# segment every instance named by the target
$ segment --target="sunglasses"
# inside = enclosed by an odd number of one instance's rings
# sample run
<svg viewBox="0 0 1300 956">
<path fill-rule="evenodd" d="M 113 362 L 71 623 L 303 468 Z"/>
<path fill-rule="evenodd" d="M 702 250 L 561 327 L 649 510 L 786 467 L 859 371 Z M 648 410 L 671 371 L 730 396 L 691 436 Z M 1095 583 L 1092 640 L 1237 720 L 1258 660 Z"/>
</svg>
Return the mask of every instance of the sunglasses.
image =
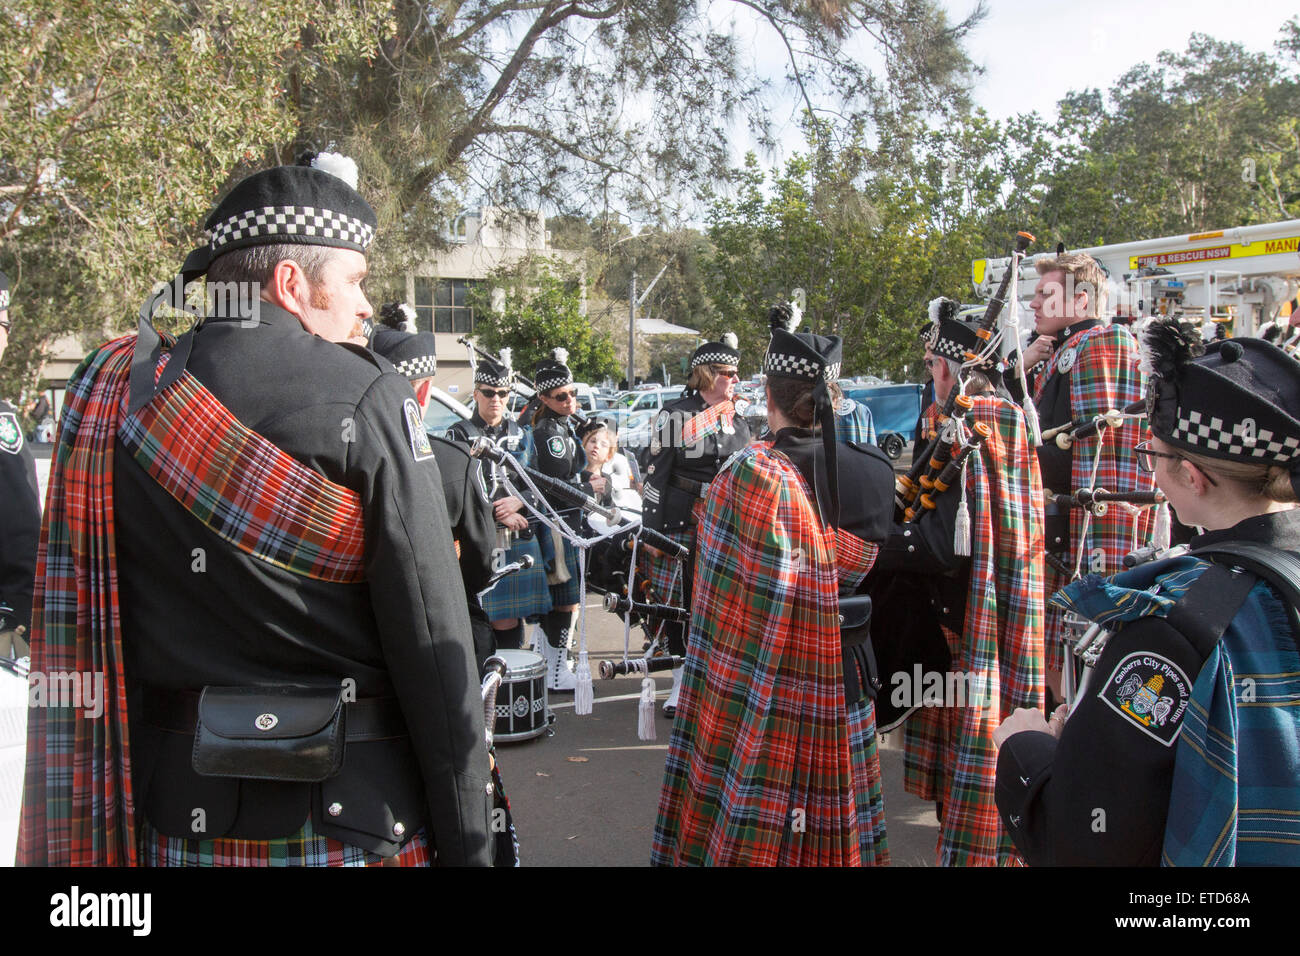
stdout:
<svg viewBox="0 0 1300 956">
<path fill-rule="evenodd" d="M 510 389 L 498 390 L 479 388 L 478 391 L 483 395 L 490 398 L 498 398 L 503 400 L 509 397 L 510 393 Z"/>
<path fill-rule="evenodd" d="M 737 369 L 720 368 L 715 366 L 710 366 L 710 370 L 715 376 L 733 378 L 738 380 L 740 376 Z"/>
<path fill-rule="evenodd" d="M 569 401 L 576 398 L 577 394 L 576 390 L 567 390 L 565 391 L 555 392 L 545 396 L 551 400 L 559 402 Z"/>
</svg>

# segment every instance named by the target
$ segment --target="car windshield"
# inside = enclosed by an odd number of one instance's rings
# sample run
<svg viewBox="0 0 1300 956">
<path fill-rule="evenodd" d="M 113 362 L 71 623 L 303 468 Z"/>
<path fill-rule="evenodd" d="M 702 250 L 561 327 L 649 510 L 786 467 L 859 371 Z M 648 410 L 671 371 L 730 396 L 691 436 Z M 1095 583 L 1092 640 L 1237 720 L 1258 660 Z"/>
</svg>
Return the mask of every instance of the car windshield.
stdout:
<svg viewBox="0 0 1300 956">
<path fill-rule="evenodd" d="M 425 428 L 428 433 L 442 438 L 450 426 L 468 417 L 467 412 L 455 410 L 441 401 L 438 395 L 434 394 L 424 415 Z"/>
</svg>

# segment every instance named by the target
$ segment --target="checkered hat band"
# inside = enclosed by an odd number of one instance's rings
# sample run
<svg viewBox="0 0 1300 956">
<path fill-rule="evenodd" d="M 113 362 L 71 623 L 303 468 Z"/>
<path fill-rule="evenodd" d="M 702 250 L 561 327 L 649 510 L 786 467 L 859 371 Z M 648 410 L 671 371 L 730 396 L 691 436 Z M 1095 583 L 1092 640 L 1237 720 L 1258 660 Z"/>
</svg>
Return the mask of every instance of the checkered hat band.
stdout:
<svg viewBox="0 0 1300 956">
<path fill-rule="evenodd" d="M 510 387 L 510 382 L 509 378 L 501 377 L 485 371 L 476 371 L 474 380 L 476 384 L 481 384 L 502 387 Z"/>
<path fill-rule="evenodd" d="M 1173 439 L 1217 457 L 1252 458 L 1271 463 L 1288 464 L 1300 455 L 1300 436 L 1284 437 L 1267 428 L 1258 427 L 1254 419 L 1245 419 L 1241 422 L 1229 423 L 1215 416 L 1208 416 L 1197 410 L 1187 411 L 1180 409 L 1179 417 L 1172 435 Z"/>
<path fill-rule="evenodd" d="M 0 290 L 0 310 L 4 310 L 9 307 L 10 297 L 9 289 Z"/>
<path fill-rule="evenodd" d="M 841 363 L 834 363 L 827 365 L 804 356 L 798 356 L 769 352 L 765 356 L 763 371 L 768 374 L 798 378 L 814 381 L 821 377 L 828 382 L 833 382 L 839 378 Z"/>
<path fill-rule="evenodd" d="M 211 248 L 214 253 L 227 245 L 251 238 L 296 236 L 336 241 L 363 251 L 369 247 L 374 235 L 374 229 L 369 224 L 341 213 L 312 207 L 286 206 L 269 206 L 258 209 L 244 211 L 230 217 L 211 229 Z"/>
<path fill-rule="evenodd" d="M 535 384 L 538 392 L 546 392 L 558 387 L 569 384 L 573 381 L 571 375 L 558 375 L 552 378 L 538 379 Z"/>
<path fill-rule="evenodd" d="M 696 355 L 693 360 L 691 365 L 691 369 L 708 364 L 735 365 L 738 361 L 738 353 L 730 352 L 707 352 Z"/>
<path fill-rule="evenodd" d="M 395 369 L 409 379 L 416 379 L 436 375 L 436 356 L 426 355 L 400 361 L 395 364 Z"/>
<path fill-rule="evenodd" d="M 937 355 L 954 359 L 960 362 L 964 362 L 968 347 L 951 339 L 941 337 L 929 345 L 930 350 Z"/>
</svg>

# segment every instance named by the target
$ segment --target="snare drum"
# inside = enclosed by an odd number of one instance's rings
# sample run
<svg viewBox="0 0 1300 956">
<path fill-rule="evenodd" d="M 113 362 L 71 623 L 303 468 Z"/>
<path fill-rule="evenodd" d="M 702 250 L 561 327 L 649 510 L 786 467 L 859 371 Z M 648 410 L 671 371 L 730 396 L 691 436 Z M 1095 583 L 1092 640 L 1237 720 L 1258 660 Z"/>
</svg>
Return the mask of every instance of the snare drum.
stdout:
<svg viewBox="0 0 1300 956">
<path fill-rule="evenodd" d="M 545 679 L 546 670 L 543 658 L 540 654 L 525 650 L 503 649 L 495 654 L 506 661 L 508 669 L 497 692 L 494 740 L 499 743 L 530 739 L 544 733 L 553 719 L 548 707 Z"/>
</svg>

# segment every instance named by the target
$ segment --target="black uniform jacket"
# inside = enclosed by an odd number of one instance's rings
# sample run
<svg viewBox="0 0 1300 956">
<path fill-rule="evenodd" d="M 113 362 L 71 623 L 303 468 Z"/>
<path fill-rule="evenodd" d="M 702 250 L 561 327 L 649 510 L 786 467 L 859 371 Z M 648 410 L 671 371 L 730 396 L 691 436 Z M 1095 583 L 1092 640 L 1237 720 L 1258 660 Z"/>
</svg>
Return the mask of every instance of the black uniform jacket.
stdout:
<svg viewBox="0 0 1300 956">
<path fill-rule="evenodd" d="M 1058 373 L 1051 376 L 1036 404 L 1042 430 L 1047 430 L 1071 422 L 1073 414 L 1070 395 L 1072 371 L 1064 373 Z M 1061 494 L 1072 493 L 1072 449 L 1061 449 L 1052 441 L 1045 441 L 1037 450 L 1044 489 Z M 1088 319 L 1075 322 L 1059 334 L 1057 351 L 1040 367 L 1039 376 L 1048 374 L 1050 364 L 1058 360 L 1061 349 L 1069 346 L 1072 338 L 1101 323 L 1099 319 Z"/>
<path fill-rule="evenodd" d="M 209 318 L 197 329 L 188 368 L 241 422 L 323 477 L 357 492 L 363 508 L 366 580 L 352 585 L 310 580 L 240 552 L 196 520 L 118 448 L 114 468 L 118 561 L 136 793 L 151 823 L 166 835 L 193 837 L 193 808 L 206 810 L 205 836 L 267 839 L 294 833 L 310 815 L 316 831 L 378 853 L 392 853 L 422 825 L 442 864 L 490 864 L 489 820 L 491 801 L 483 718 L 466 606 L 437 463 L 404 423 L 403 403 L 414 400 L 409 383 L 386 362 L 363 349 L 334 344 L 305 332 L 296 317 L 263 301 L 259 325 L 249 328 L 236 319 Z M 342 771 L 320 784 L 287 784 L 198 776 L 191 768 L 192 737 L 144 722 L 141 701 L 163 689 L 282 684 L 336 685 L 351 678 L 358 698 L 394 698 L 410 735 L 347 744 Z"/>
<path fill-rule="evenodd" d="M 558 479 L 572 485 L 586 495 L 592 495 L 592 487 L 589 482 L 579 480 L 586 462 L 586 456 L 577 437 L 570 416 L 559 417 L 546 409 L 533 427 L 533 434 L 537 469 L 549 477 Z M 551 506 L 563 515 L 577 513 L 574 504 L 558 496 L 546 494 Z"/>
<path fill-rule="evenodd" d="M 878 447 L 853 443 L 840 443 L 836 449 L 836 458 L 840 509 L 838 526 L 867 542 L 881 543 L 889 533 L 893 511 L 894 474 L 892 463 Z M 775 436 L 773 448 L 786 454 L 796 466 L 815 496 L 817 485 L 816 471 L 824 466 L 825 453 L 822 437 L 805 428 L 792 427 L 783 429 Z M 852 704 L 866 691 L 875 668 L 866 655 L 866 641 L 870 634 L 869 628 L 851 633 L 841 631 L 845 642 L 843 658 L 846 701 Z"/>
<path fill-rule="evenodd" d="M 0 401 L 0 601 L 8 604 L 14 610 L 3 627 L 10 629 L 20 625 L 30 626 L 38 543 L 41 521 L 41 509 L 33 455 L 23 435 L 17 412 L 8 404 Z"/>
<path fill-rule="evenodd" d="M 734 418 L 734 432 L 728 435 L 719 430 L 688 446 L 681 441 L 682 428 L 690 418 L 709 407 L 698 393 L 692 393 L 665 405 L 659 414 L 655 426 L 656 435 L 651 447 L 652 459 L 646 473 L 642 520 L 647 528 L 659 531 L 694 532 L 693 505 L 705 495 L 701 487 L 712 481 L 728 458 L 745 447 L 750 442 L 750 430 L 744 419 L 738 415 Z M 681 484 L 698 486 L 698 491 Z"/>
<path fill-rule="evenodd" d="M 958 635 L 964 631 L 965 607 L 969 585 L 969 557 L 958 555 L 954 548 L 956 520 L 961 500 L 961 486 L 956 485 L 934 498 L 935 508 L 923 512 L 912 523 L 891 523 L 890 532 L 878 555 L 871 574 L 872 593 L 877 599 L 877 615 L 883 612 L 886 603 L 906 605 L 914 627 L 931 627 L 940 623 Z"/>
<path fill-rule="evenodd" d="M 1003 824 L 1030 865 L 1159 866 L 1177 748 L 1145 733 L 1097 695 L 1099 685 L 1129 655 L 1140 652 L 1165 658 L 1184 672 L 1194 684 L 1205 659 L 1165 618 L 1152 616 L 1128 623 L 1111 636 L 1098 660 L 1087 689 L 1057 738 L 1045 732 L 1020 732 L 1006 739 L 999 750 L 996 780 L 996 801 Z M 1193 548 L 1226 541 L 1255 541 L 1288 550 L 1300 550 L 1300 510 L 1246 519 L 1232 528 L 1203 534 L 1192 541 Z"/>
<path fill-rule="evenodd" d="M 527 440 L 527 432 L 515 421 L 504 417 L 495 427 L 487 425 L 476 409 L 470 418 L 455 423 L 447 429 L 447 438 L 468 444 L 478 437 L 487 437 L 502 449 L 516 456 Z M 497 468 L 509 478 L 520 499 L 535 507 L 539 507 L 539 500 L 510 465 L 498 466 L 485 461 L 483 467 L 489 495 L 493 501 L 510 495 L 509 490 L 502 484 L 495 483 L 491 477 Z M 529 537 L 533 532 L 536 519 L 530 518 L 529 529 L 516 533 L 521 537 Z M 526 511 L 524 517 L 530 517 Z"/>
<path fill-rule="evenodd" d="M 453 536 L 459 548 L 459 563 L 468 603 L 476 660 L 480 666 L 494 651 L 490 622 L 477 597 L 491 579 L 493 552 L 496 546 L 496 524 L 483 471 L 485 463 L 469 455 L 467 446 L 458 440 L 430 435 L 430 442 L 441 474 L 446 505 Z"/>
</svg>

